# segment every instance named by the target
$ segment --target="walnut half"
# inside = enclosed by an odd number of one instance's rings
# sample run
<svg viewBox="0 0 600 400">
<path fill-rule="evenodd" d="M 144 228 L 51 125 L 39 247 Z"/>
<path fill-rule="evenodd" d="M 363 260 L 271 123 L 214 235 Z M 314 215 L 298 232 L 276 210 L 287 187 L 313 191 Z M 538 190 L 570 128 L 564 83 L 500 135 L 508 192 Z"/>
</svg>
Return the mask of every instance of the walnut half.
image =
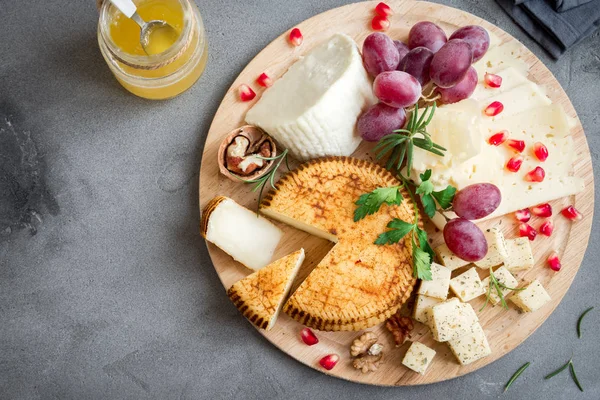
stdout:
<svg viewBox="0 0 600 400">
<path fill-rule="evenodd" d="M 367 352 L 373 345 L 377 343 L 378 337 L 374 332 L 367 331 L 353 341 L 350 350 L 350 354 L 354 357 L 356 357 Z"/>
<path fill-rule="evenodd" d="M 410 317 L 402 316 L 396 313 L 386 321 L 386 328 L 392 333 L 396 347 L 401 346 L 407 339 L 414 326 L 412 319 Z"/>
<path fill-rule="evenodd" d="M 372 372 L 376 371 L 383 361 L 383 354 L 381 352 L 377 355 L 362 354 L 353 360 L 353 368 L 358 369 L 363 373 Z"/>
</svg>

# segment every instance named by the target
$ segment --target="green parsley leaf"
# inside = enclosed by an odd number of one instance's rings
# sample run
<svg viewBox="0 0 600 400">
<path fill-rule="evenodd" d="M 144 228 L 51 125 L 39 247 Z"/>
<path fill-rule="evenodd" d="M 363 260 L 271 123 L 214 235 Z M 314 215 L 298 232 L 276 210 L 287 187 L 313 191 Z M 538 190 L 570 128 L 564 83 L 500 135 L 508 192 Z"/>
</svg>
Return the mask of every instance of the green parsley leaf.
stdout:
<svg viewBox="0 0 600 400">
<path fill-rule="evenodd" d="M 374 243 L 378 245 L 393 244 L 397 243 L 404 237 L 414 229 L 414 225 L 406 222 L 397 218 L 393 220 L 386 226 L 391 229 L 381 234 L 380 234 Z"/>
<path fill-rule="evenodd" d="M 420 248 L 415 246 L 413 249 L 413 264 L 414 274 L 418 279 L 427 280 L 432 280 L 431 267 L 431 259 L 429 254 Z"/>
<path fill-rule="evenodd" d="M 419 241 L 420 248 L 424 251 L 428 253 L 430 256 L 430 260 L 433 260 L 435 258 L 435 254 L 433 249 L 429 243 L 427 234 L 424 230 L 417 227 L 416 229 L 417 237 Z"/>
<path fill-rule="evenodd" d="M 354 213 L 354 223 L 364 218 L 368 215 L 372 215 L 379 210 L 381 206 L 385 203 L 389 205 L 400 205 L 403 199 L 400 189 L 400 186 L 394 186 L 392 187 L 378 188 L 369 193 L 361 195 L 359 199 L 355 204 L 359 206 Z"/>
<path fill-rule="evenodd" d="M 423 205 L 425 213 L 431 218 L 435 215 L 436 209 L 436 205 L 434 199 L 431 194 L 429 194 L 421 196 L 421 201 Z"/>
<path fill-rule="evenodd" d="M 427 181 L 431 178 L 432 173 L 431 169 L 427 169 L 423 174 L 420 174 L 420 177 L 422 182 Z"/>
<path fill-rule="evenodd" d="M 423 181 L 419 186 L 416 191 L 416 194 L 424 195 L 428 195 L 432 193 L 434 188 L 433 184 L 429 181 Z"/>
<path fill-rule="evenodd" d="M 442 191 L 435 191 L 430 194 L 435 198 L 442 209 L 446 209 L 450 207 L 454 198 L 457 189 L 449 185 Z"/>
</svg>

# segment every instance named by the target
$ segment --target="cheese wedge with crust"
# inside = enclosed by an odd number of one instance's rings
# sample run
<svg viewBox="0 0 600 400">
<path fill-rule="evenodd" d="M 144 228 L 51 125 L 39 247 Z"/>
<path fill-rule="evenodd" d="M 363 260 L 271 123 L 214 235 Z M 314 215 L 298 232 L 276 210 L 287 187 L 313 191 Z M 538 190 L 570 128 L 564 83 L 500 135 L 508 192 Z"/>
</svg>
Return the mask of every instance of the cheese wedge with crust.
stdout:
<svg viewBox="0 0 600 400">
<path fill-rule="evenodd" d="M 389 172 L 374 163 L 347 157 L 328 157 L 306 163 L 281 178 L 274 189 L 263 200 L 260 210 L 264 215 L 334 242 L 335 246 L 315 268 L 285 304 L 284 311 L 300 323 L 319 330 L 335 331 L 365 329 L 382 322 L 394 314 L 410 295 L 416 281 L 413 275 L 411 242 L 408 236 L 397 244 L 380 246 L 373 244 L 378 235 L 386 231 L 386 225 L 394 218 L 412 222 L 415 217 L 414 206 L 404 188 L 401 192 L 405 200 L 398 206 L 383 205 L 379 211 L 357 222 L 353 221 L 355 203 L 361 195 L 380 187 L 400 186 L 400 182 Z"/>
<path fill-rule="evenodd" d="M 259 328 L 270 330 L 274 325 L 292 285 L 294 279 L 306 255 L 303 248 L 272 263 L 237 282 L 228 290 L 228 295 L 234 304 L 246 318 Z"/>
</svg>

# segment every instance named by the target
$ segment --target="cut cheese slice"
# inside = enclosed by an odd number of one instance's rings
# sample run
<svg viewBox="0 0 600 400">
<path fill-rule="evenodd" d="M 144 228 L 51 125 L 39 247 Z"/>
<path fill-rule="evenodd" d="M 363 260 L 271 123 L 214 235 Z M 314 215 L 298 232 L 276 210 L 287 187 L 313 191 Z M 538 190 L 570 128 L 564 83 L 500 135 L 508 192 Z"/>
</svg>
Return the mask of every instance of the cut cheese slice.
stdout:
<svg viewBox="0 0 600 400">
<path fill-rule="evenodd" d="M 299 250 L 268 265 L 260 270 L 237 282 L 228 290 L 228 295 L 237 308 L 242 312 L 245 317 L 258 327 L 267 330 L 272 328 L 279 314 L 293 282 L 305 257 L 304 249 Z"/>
<path fill-rule="evenodd" d="M 246 114 L 246 122 L 259 126 L 274 138 L 296 158 L 303 161 L 330 155 L 351 155 L 362 140 L 355 130 L 356 120 L 363 110 L 376 102 L 372 89 L 372 84 L 363 66 L 362 59 L 356 44 L 349 36 L 337 33 L 325 42 L 319 45 L 291 66 L 287 72 L 265 91 L 261 98 Z"/>
<path fill-rule="evenodd" d="M 500 87 L 496 88 L 489 87 L 484 83 L 482 81 L 478 83 L 473 93 L 470 98 L 471 99 L 480 101 L 510 90 L 520 85 L 528 82 L 526 76 L 520 71 L 513 67 L 508 67 L 496 73 L 498 75 L 502 78 L 502 83 Z"/>
<path fill-rule="evenodd" d="M 512 67 L 525 76 L 528 74 L 529 66 L 524 57 L 524 46 L 519 42 L 515 40 L 512 40 L 503 44 L 490 48 L 482 58 L 473 65 L 477 72 L 479 80 L 482 81 L 486 72 L 492 73 L 496 73 L 508 67 Z"/>
<path fill-rule="evenodd" d="M 492 102 L 498 101 L 503 104 L 504 108 L 501 113 L 494 117 L 484 117 L 484 121 L 504 119 L 513 115 L 521 113 L 531 109 L 551 104 L 551 100 L 546 95 L 545 91 L 538 85 L 530 81 L 526 82 L 509 90 L 483 100 L 479 102 L 481 112 Z"/>
</svg>

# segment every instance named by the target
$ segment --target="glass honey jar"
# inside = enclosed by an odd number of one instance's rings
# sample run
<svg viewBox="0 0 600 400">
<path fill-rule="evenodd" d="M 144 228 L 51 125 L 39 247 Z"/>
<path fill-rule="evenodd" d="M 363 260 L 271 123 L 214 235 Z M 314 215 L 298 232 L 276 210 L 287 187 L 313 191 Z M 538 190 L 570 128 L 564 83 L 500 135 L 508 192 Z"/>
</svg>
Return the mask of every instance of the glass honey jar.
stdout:
<svg viewBox="0 0 600 400">
<path fill-rule="evenodd" d="M 124 88 L 138 96 L 149 99 L 166 99 L 176 96 L 189 88 L 198 80 L 205 68 L 208 55 L 208 46 L 200 13 L 193 0 L 134 0 L 138 13 L 144 21 L 163 20 L 176 29 L 179 34 L 164 52 L 148 56 L 140 44 L 140 27 L 132 20 L 126 17 L 108 0 L 104 0 L 99 7 L 100 14 L 97 33 L 100 50 L 111 71 Z"/>
</svg>

